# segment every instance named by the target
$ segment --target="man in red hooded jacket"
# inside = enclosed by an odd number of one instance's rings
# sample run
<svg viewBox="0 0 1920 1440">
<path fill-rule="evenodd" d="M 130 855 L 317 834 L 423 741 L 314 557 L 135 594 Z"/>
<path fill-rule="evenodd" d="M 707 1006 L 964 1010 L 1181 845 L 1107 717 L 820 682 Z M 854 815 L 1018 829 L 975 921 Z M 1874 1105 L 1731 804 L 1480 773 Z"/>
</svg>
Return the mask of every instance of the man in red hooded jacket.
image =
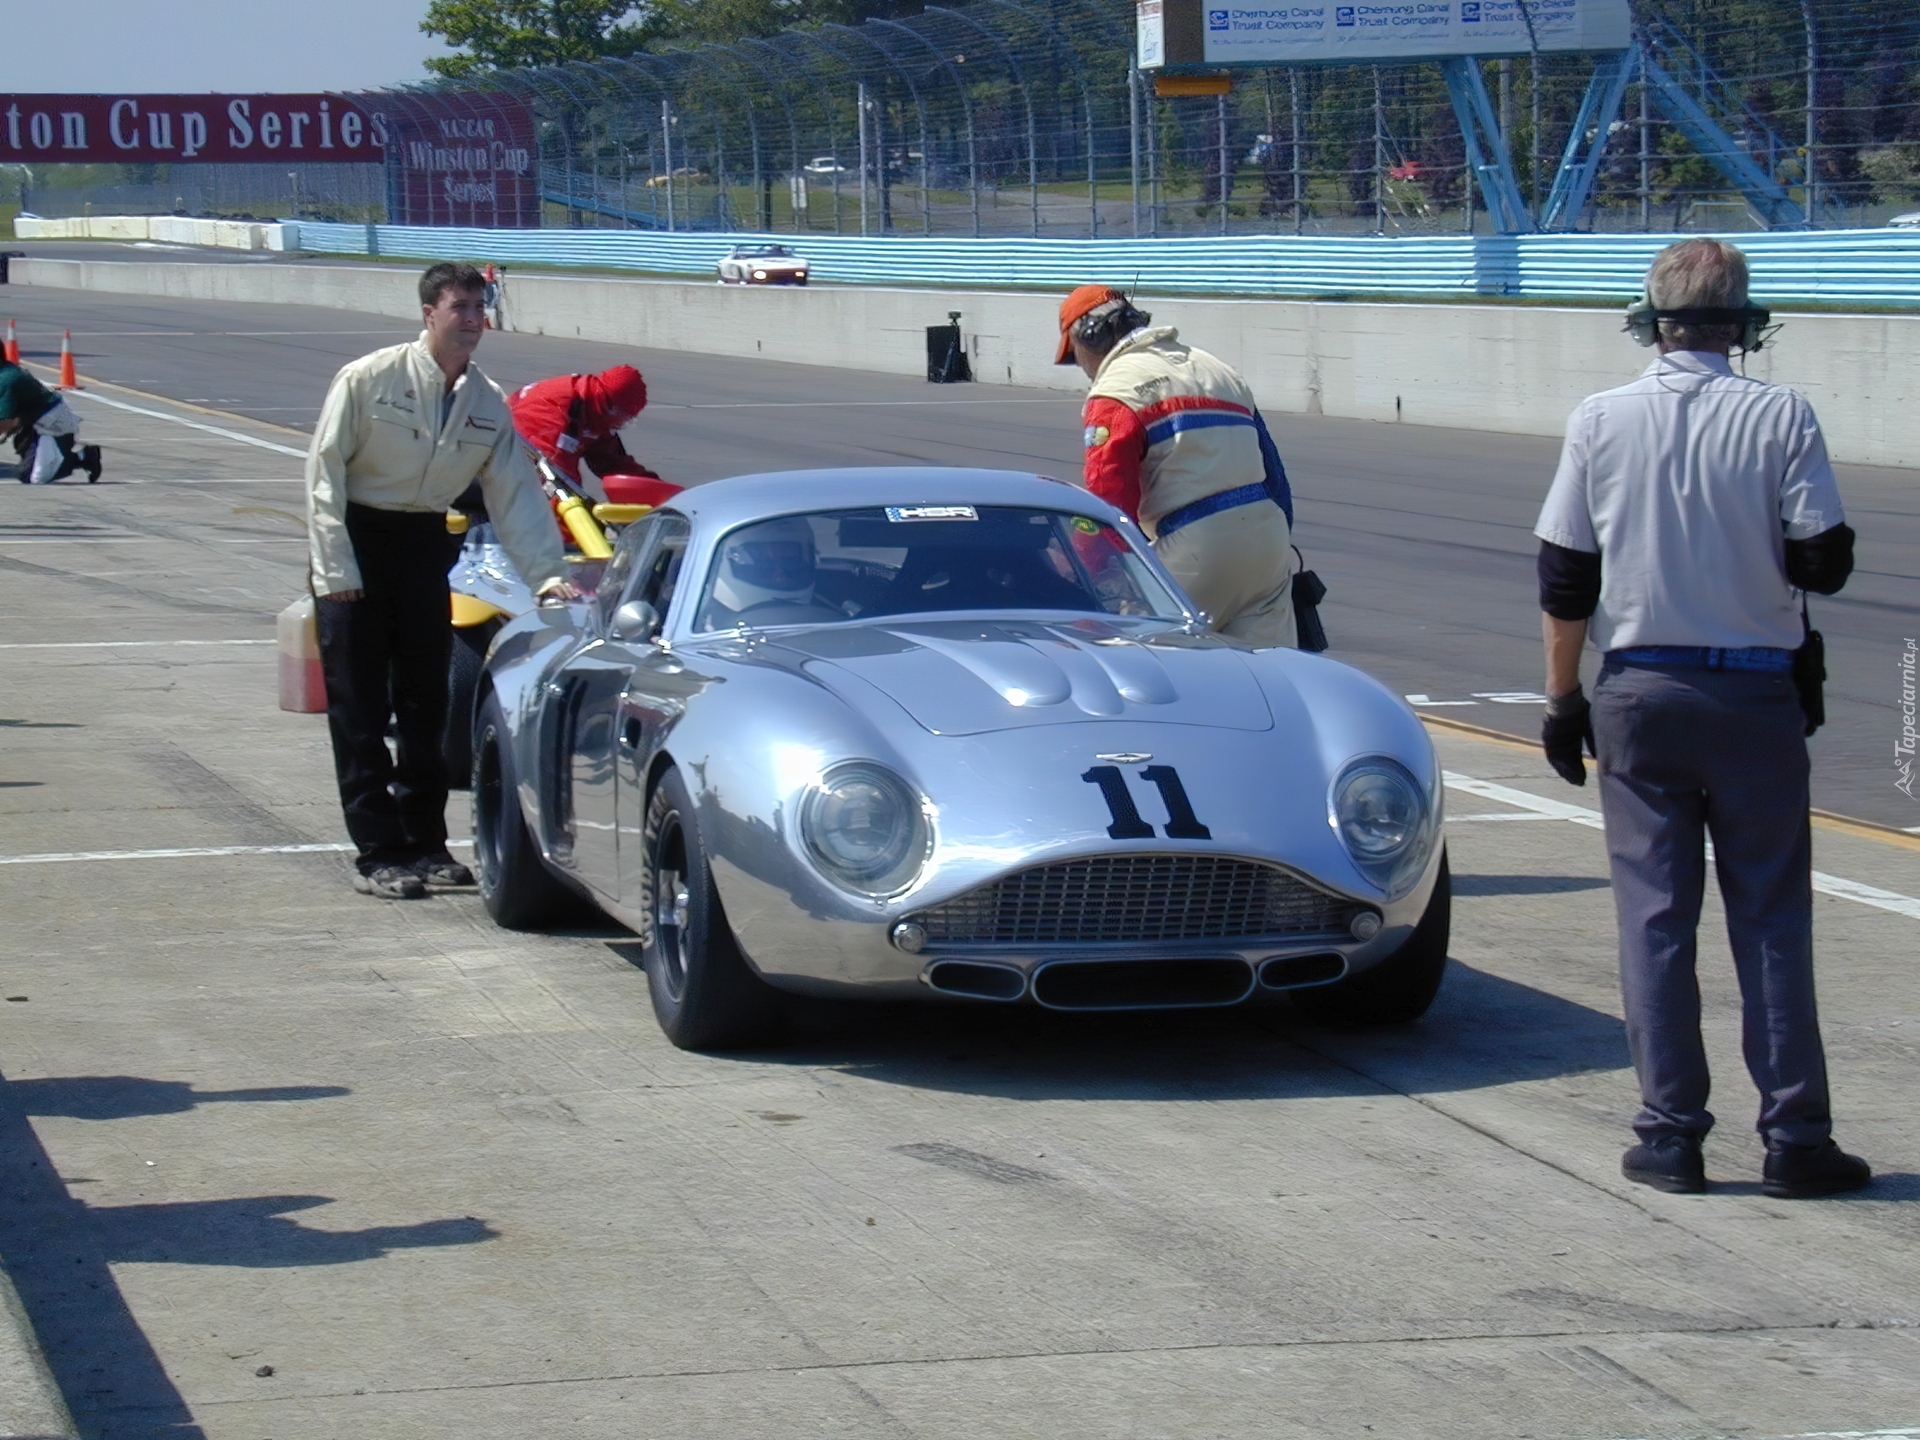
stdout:
<svg viewBox="0 0 1920 1440">
<path fill-rule="evenodd" d="M 628 454 L 618 432 L 640 414 L 647 402 L 647 389 L 640 371 L 629 365 L 619 365 L 597 375 L 564 375 L 533 383 L 510 395 L 508 402 L 517 432 L 566 479 L 578 486 L 582 461 L 600 478 L 623 475 L 657 479 L 657 474 Z"/>
</svg>

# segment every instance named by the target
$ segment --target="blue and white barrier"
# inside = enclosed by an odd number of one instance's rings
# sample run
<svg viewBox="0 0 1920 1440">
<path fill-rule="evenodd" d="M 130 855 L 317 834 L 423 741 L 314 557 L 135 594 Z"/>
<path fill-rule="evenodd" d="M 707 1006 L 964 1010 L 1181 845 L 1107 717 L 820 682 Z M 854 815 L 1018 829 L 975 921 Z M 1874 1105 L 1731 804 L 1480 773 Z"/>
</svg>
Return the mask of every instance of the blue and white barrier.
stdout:
<svg viewBox="0 0 1920 1440">
<path fill-rule="evenodd" d="M 944 285 L 1064 289 L 1096 279 L 1166 292 L 1298 297 L 1369 296 L 1505 296 L 1536 299 L 1617 298 L 1635 293 L 1655 252 L 1680 237 L 1672 234 L 1417 238 L 1255 236 L 1134 240 L 904 237 L 869 238 L 821 234 L 664 233 L 634 230 L 505 230 L 301 223 L 299 248 L 317 253 L 443 258 L 712 277 L 717 259 L 733 244 L 764 242 L 789 244 L 813 261 L 815 276 L 826 283 Z M 1819 301 L 1891 306 L 1920 304 L 1920 229 L 1726 234 L 1752 261 L 1754 293 L 1772 302 Z"/>
</svg>

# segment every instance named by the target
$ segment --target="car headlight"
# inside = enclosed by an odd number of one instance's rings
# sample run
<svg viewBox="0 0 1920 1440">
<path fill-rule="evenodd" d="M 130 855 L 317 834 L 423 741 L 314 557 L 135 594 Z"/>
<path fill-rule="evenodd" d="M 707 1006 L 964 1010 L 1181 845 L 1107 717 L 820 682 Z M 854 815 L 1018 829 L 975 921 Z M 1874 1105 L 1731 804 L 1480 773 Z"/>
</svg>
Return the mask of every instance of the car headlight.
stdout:
<svg viewBox="0 0 1920 1440">
<path fill-rule="evenodd" d="M 765 280 L 767 277 L 767 272 L 763 270 L 755 270 L 752 277 L 757 280 Z"/>
<path fill-rule="evenodd" d="M 1360 872 L 1391 897 L 1398 897 L 1417 879 L 1431 853 L 1434 814 L 1421 785 L 1405 767 L 1387 756 L 1371 756 L 1355 761 L 1342 771 L 1331 789 L 1329 819 Z"/>
<path fill-rule="evenodd" d="M 866 761 L 833 766 L 807 794 L 800 815 L 802 837 L 813 860 L 831 880 L 858 893 L 878 897 L 900 893 L 917 877 L 927 857 L 931 832 L 921 799 L 903 780 L 884 767 Z"/>
</svg>

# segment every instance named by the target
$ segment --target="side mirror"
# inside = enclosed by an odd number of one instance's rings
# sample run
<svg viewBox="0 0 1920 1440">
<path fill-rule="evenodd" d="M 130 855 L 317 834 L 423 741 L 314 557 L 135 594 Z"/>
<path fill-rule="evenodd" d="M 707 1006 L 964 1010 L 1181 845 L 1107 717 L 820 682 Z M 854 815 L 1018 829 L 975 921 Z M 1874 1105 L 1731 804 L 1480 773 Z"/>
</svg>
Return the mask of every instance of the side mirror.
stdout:
<svg viewBox="0 0 1920 1440">
<path fill-rule="evenodd" d="M 635 600 L 627 602 L 618 607 L 612 616 L 610 631 L 612 638 L 624 641 L 644 641 L 652 639 L 659 627 L 660 619 L 654 607 L 646 601 Z"/>
</svg>

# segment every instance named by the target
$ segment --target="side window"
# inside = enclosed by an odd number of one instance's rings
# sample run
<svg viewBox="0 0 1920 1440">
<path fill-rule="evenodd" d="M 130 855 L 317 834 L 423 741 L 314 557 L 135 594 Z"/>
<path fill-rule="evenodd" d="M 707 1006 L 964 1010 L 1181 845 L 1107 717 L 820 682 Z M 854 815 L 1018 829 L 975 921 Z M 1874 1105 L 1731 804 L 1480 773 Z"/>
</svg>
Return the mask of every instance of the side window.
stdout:
<svg viewBox="0 0 1920 1440">
<path fill-rule="evenodd" d="M 682 517 L 668 513 L 661 515 L 648 547 L 631 577 L 622 601 L 641 600 L 651 605 L 664 621 L 669 612 L 678 582 L 689 533 L 689 523 Z"/>
<path fill-rule="evenodd" d="M 596 603 L 602 626 L 608 625 L 634 571 L 637 558 L 647 546 L 661 518 L 651 514 L 626 527 L 615 548 L 615 554 L 605 565 L 596 593 Z"/>
</svg>

